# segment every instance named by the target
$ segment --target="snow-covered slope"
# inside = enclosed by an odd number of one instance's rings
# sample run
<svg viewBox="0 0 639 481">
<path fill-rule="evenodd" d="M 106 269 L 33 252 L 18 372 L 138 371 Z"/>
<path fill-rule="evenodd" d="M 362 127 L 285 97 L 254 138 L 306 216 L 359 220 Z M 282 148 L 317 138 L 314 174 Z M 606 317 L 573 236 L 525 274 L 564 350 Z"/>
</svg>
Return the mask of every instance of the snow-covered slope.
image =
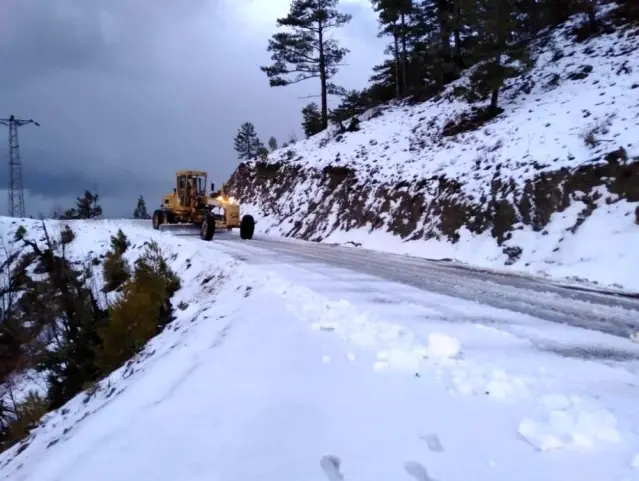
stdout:
<svg viewBox="0 0 639 481">
<path fill-rule="evenodd" d="M 457 133 L 472 116 L 471 107 L 452 93 L 465 85 L 465 78 L 450 86 L 443 95 L 417 106 L 397 106 L 371 111 L 362 116 L 359 131 L 341 133 L 334 129 L 272 153 L 266 162 L 241 163 L 229 183 L 248 210 L 258 216 L 261 232 L 339 243 L 353 242 L 371 247 L 433 258 L 449 258 L 486 267 L 502 267 L 558 277 L 581 279 L 639 291 L 639 278 L 635 275 L 639 252 L 632 247 L 639 239 L 639 57 L 636 52 L 637 27 L 622 26 L 578 44 L 569 33 L 574 22 L 540 38 L 533 49 L 534 67 L 526 75 L 510 81 L 500 97 L 503 113 L 479 127 Z M 615 6 L 607 6 L 602 18 Z"/>
<path fill-rule="evenodd" d="M 96 299 L 102 308 L 106 308 L 107 304 L 115 300 L 118 294 L 114 292 L 104 293 L 100 292 L 104 284 L 102 263 L 106 254 L 111 248 L 110 241 L 112 236 L 116 235 L 120 227 L 124 227 L 126 234 L 130 236 L 131 246 L 123 256 L 131 266 L 143 252 L 149 241 L 155 240 L 166 255 L 170 257 L 174 268 L 184 271 L 193 252 L 186 248 L 182 248 L 171 241 L 167 245 L 166 238 L 158 235 L 148 229 L 148 222 L 126 221 L 115 223 L 108 221 L 68 221 L 63 223 L 47 219 L 44 223 L 51 239 L 55 241 L 60 237 L 60 232 L 64 226 L 70 226 L 77 238 L 65 248 L 65 256 L 74 268 L 81 269 L 86 266 L 91 266 L 91 278 L 87 285 L 97 294 Z M 36 242 L 44 251 L 46 247 L 42 221 L 0 217 L 0 266 L 9 257 L 20 256 L 29 250 L 19 242 L 14 242 L 15 232 L 21 227 L 27 228 L 26 238 Z M 0 384 L 0 403 L 9 396 L 12 402 L 18 402 L 30 391 L 46 393 L 46 376 L 29 371 L 11 377 L 5 385 Z M 0 269 L 0 289 L 6 287 L 19 258 L 8 267 Z M 34 279 L 42 276 L 35 273 L 36 262 L 27 268 L 27 274 Z M 220 265 L 229 259 L 223 258 Z M 220 268 L 216 263 L 214 269 Z"/>
<path fill-rule="evenodd" d="M 213 243 L 158 233 L 127 221 L 72 223 L 78 235 L 71 248 L 79 260 L 100 252 L 120 226 L 136 246 L 156 239 L 183 281 L 172 302 L 189 305 L 166 330 L 150 342 L 142 354 L 101 382 L 94 392 L 79 395 L 58 411 L 48 415 L 26 440 L 0 455 L 0 480 L 16 481 L 262 480 L 367 480 L 524 481 L 577 479 L 584 481 L 639 479 L 639 409 L 636 402 L 639 349 L 628 340 L 563 326 L 445 296 L 414 291 L 407 287 L 325 267 L 321 276 L 311 276 L 304 266 L 273 263 L 249 265 L 232 259 Z M 428 297 L 431 310 L 404 302 L 401 309 L 384 309 L 382 294 L 397 292 Z M 568 352 L 593 345 L 609 354 L 584 359 Z M 521 332 L 536 333 L 533 337 L 510 335 L 498 327 L 516 318 Z M 542 350 L 541 338 L 563 343 L 563 351 Z M 3 235 L 15 229 L 6 218 L 0 220 Z M 615 352 L 625 352 L 627 357 L 615 361 Z M 453 312 L 464 312 L 458 321 L 451 317 Z M 493 327 L 478 324 L 489 318 Z"/>
</svg>

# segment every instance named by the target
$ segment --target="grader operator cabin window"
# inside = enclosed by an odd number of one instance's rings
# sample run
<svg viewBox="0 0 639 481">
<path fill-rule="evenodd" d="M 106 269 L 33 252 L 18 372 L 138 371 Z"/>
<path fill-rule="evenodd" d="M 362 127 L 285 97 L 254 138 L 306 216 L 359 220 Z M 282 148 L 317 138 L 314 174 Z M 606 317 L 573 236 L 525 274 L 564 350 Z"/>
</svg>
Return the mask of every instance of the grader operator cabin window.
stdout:
<svg viewBox="0 0 639 481">
<path fill-rule="evenodd" d="M 204 177 L 200 176 L 196 178 L 198 193 L 205 193 L 206 187 L 206 177 Z"/>
<path fill-rule="evenodd" d="M 186 192 L 186 176 L 179 176 L 178 179 L 178 196 L 181 207 L 187 205 Z"/>
</svg>

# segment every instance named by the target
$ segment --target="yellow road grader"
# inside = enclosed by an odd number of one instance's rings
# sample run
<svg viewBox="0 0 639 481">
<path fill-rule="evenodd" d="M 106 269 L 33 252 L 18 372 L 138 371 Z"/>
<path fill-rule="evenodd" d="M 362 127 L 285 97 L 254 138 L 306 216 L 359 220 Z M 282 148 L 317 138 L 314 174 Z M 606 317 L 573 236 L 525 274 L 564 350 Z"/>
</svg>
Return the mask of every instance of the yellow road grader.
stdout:
<svg viewBox="0 0 639 481">
<path fill-rule="evenodd" d="M 197 228 L 202 239 L 207 241 L 212 240 L 217 229 L 229 230 L 239 228 L 241 239 L 252 239 L 255 228 L 255 221 L 253 216 L 247 214 L 240 218 L 240 207 L 235 199 L 225 194 L 223 185 L 219 191 L 215 191 L 215 184 L 210 184 L 211 192 L 207 195 L 206 191 L 207 183 L 207 172 L 192 170 L 181 170 L 176 172 L 176 185 L 172 193 L 163 195 L 161 207 L 154 212 L 152 219 L 154 229 L 158 230 L 167 231 Z"/>
</svg>

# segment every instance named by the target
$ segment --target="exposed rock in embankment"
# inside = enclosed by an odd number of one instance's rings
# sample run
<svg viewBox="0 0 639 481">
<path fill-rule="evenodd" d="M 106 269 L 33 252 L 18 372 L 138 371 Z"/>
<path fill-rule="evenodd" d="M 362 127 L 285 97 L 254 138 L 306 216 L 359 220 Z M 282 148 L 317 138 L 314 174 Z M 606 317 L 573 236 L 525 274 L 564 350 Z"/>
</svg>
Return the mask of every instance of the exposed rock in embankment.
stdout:
<svg viewBox="0 0 639 481">
<path fill-rule="evenodd" d="M 570 230 L 573 234 L 601 202 L 610 205 L 623 200 L 639 204 L 639 157 L 629 159 L 625 150 L 620 147 L 606 155 L 604 162 L 587 164 L 573 169 L 563 168 L 557 171 L 543 172 L 525 181 L 523 188 L 518 188 L 515 178 L 495 176 L 488 194 L 480 198 L 464 195 L 459 182 L 444 175 L 421 179 L 417 181 L 372 185 L 364 178 L 358 178 L 358 171 L 340 166 L 326 166 L 322 170 L 304 169 L 298 165 L 259 162 L 252 165 L 241 163 L 227 185 L 241 201 L 259 205 L 267 216 L 280 225 L 289 220 L 294 224 L 283 230 L 283 234 L 309 240 L 320 241 L 335 230 L 347 231 L 354 228 L 384 229 L 408 240 L 439 238 L 443 237 L 452 242 L 458 241 L 462 226 L 476 234 L 489 231 L 500 246 L 511 238 L 513 231 L 529 226 L 533 231 L 543 231 L 554 213 L 563 212 L 576 201 L 584 205 Z M 308 199 L 314 192 L 319 194 L 309 203 L 298 202 L 300 188 Z M 639 206 L 636 219 L 627 220 L 639 224 Z"/>
</svg>

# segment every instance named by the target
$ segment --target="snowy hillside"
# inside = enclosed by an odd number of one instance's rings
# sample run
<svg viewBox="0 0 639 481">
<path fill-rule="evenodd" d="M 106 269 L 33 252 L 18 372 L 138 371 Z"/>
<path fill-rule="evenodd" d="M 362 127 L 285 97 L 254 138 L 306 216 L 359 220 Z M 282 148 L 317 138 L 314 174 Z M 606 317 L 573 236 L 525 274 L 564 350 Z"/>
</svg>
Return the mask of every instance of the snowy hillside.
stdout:
<svg viewBox="0 0 639 481">
<path fill-rule="evenodd" d="M 526 75 L 509 81 L 501 96 L 502 114 L 483 124 L 475 119 L 470 106 L 453 94 L 465 87 L 465 78 L 450 86 L 443 95 L 420 105 L 381 108 L 363 115 L 357 132 L 340 132 L 336 128 L 272 153 L 266 162 L 242 163 L 229 181 L 236 194 L 258 218 L 261 232 L 329 242 L 360 244 L 367 247 L 439 259 L 448 258 L 485 267 L 504 268 L 555 277 L 592 281 L 607 286 L 639 291 L 639 277 L 635 276 L 639 255 L 633 247 L 639 239 L 639 57 L 636 53 L 637 27 L 621 27 L 579 43 L 569 33 L 572 24 L 540 37 L 533 50 L 534 66 Z M 613 8 L 609 5 L 599 13 L 602 18 Z"/>
<path fill-rule="evenodd" d="M 0 455 L 0 479 L 11 481 L 216 480 L 338 480 L 385 481 L 390 479 L 503 481 L 510 480 L 587 481 L 639 479 L 638 347 L 628 340 L 546 322 L 534 318 L 325 267 L 322 275 L 312 276 L 306 266 L 269 261 L 262 264 L 246 264 L 225 253 L 253 247 L 230 236 L 206 244 L 197 239 L 156 233 L 139 222 L 71 222 L 77 237 L 69 247 L 73 259 L 82 260 L 105 252 L 111 235 L 121 227 L 135 247 L 155 239 L 170 260 L 170 267 L 178 271 L 183 285 L 171 302 L 183 306 L 167 329 L 151 341 L 140 355 L 91 389 L 44 418 L 27 439 Z M 387 310 L 379 298 L 386 293 L 416 295 L 428 302 L 429 310 L 406 301 Z M 20 224 L 0 217 L 0 230 L 7 241 Z M 578 352 L 594 352 L 608 352 L 585 361 Z M 500 329 L 510 323 L 517 326 L 517 336 Z M 32 234 L 37 226 L 27 222 Z"/>
</svg>

